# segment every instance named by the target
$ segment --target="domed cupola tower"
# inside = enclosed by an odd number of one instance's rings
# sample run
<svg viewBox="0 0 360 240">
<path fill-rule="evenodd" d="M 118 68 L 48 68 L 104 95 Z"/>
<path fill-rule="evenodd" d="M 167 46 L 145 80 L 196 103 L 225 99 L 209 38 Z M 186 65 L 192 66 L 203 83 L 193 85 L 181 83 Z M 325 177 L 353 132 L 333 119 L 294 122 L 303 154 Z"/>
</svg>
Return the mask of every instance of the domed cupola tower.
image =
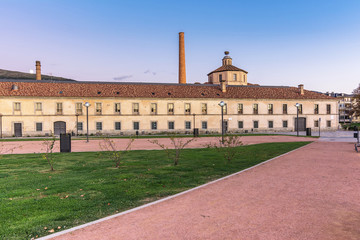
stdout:
<svg viewBox="0 0 360 240">
<path fill-rule="evenodd" d="M 208 83 L 213 84 L 220 84 L 221 81 L 225 81 L 227 85 L 247 85 L 247 74 L 248 72 L 242 69 L 236 67 L 232 65 L 232 59 L 229 55 L 229 51 L 225 51 L 225 55 L 222 60 L 222 66 L 208 74 Z"/>
</svg>

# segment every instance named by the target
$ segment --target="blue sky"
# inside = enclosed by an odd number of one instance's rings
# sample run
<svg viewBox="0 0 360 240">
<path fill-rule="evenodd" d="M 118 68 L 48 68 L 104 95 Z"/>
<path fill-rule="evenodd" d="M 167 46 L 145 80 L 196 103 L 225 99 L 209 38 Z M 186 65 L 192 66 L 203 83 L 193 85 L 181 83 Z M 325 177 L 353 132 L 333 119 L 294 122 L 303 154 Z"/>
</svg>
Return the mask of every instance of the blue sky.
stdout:
<svg viewBox="0 0 360 240">
<path fill-rule="evenodd" d="M 225 50 L 229 51 L 235 65 L 249 72 L 248 81 L 262 85 L 275 85 L 296 86 L 302 83 L 306 89 L 321 91 L 351 92 L 360 83 L 360 1 L 355 0 L 299 1 L 295 0 L 247 1 L 141 1 L 116 1 L 22 0 L 0 0 L 0 69 L 14 70 L 27 72 L 34 67 L 36 59 L 41 61 L 43 73 L 81 80 L 157 82 L 177 83 L 178 71 L 178 32 L 185 31 L 187 82 L 207 82 L 207 73 L 219 67 Z"/>
</svg>

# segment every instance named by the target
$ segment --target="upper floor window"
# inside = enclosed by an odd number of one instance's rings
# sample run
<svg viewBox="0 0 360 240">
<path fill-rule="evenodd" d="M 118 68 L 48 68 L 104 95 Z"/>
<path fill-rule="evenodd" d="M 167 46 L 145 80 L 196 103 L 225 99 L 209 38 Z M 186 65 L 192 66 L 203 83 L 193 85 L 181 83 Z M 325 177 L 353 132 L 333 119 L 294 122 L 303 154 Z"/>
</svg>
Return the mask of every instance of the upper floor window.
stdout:
<svg viewBox="0 0 360 240">
<path fill-rule="evenodd" d="M 268 104 L 268 114 L 273 114 L 273 104 Z"/>
<path fill-rule="evenodd" d="M 236 81 L 237 81 L 237 74 L 233 74 L 233 80 Z"/>
<path fill-rule="evenodd" d="M 258 114 L 258 104 L 253 104 L 253 114 Z"/>
<path fill-rule="evenodd" d="M 222 74 L 219 74 L 219 81 L 220 81 L 224 80 L 222 78 Z"/>
<path fill-rule="evenodd" d="M 96 114 L 99 115 L 103 114 L 102 113 L 102 103 L 95 103 Z"/>
<path fill-rule="evenodd" d="M 82 113 L 82 103 L 77 103 L 75 104 L 76 114 L 77 114 L 81 115 Z"/>
<path fill-rule="evenodd" d="M 191 114 L 191 107 L 190 103 L 185 103 L 185 114 Z"/>
<path fill-rule="evenodd" d="M 314 114 L 319 114 L 319 104 L 314 104 Z"/>
<path fill-rule="evenodd" d="M 283 104 L 283 114 L 287 114 L 287 104 Z"/>
<path fill-rule="evenodd" d="M 201 106 L 202 114 L 207 114 L 207 104 L 206 103 L 202 103 Z"/>
<path fill-rule="evenodd" d="M 21 111 L 21 103 L 19 102 L 15 102 L 14 105 L 14 111 Z"/>
<path fill-rule="evenodd" d="M 327 110 L 326 109 L 327 114 L 331 114 L 331 105 L 329 104 L 328 103 L 326 108 Z"/>
<path fill-rule="evenodd" d="M 243 104 L 239 103 L 238 105 L 237 112 L 238 110 L 238 114 L 243 114 Z"/>
<path fill-rule="evenodd" d="M 132 106 L 132 113 L 138 115 L 139 113 L 139 103 L 133 103 Z"/>
<path fill-rule="evenodd" d="M 63 114 L 63 104 L 61 103 L 56 103 L 56 114 Z"/>
<path fill-rule="evenodd" d="M 42 111 L 42 103 L 40 102 L 36 102 L 35 105 L 35 111 Z"/>
<path fill-rule="evenodd" d="M 121 107 L 120 103 L 115 103 L 114 106 L 114 112 L 120 114 L 121 112 Z"/>
<path fill-rule="evenodd" d="M 151 113 L 152 115 L 156 115 L 157 113 L 157 104 L 155 103 L 151 103 Z"/>
<path fill-rule="evenodd" d="M 171 115 L 169 114 L 173 115 L 174 113 L 174 104 L 172 103 L 168 103 L 168 114 Z"/>
</svg>

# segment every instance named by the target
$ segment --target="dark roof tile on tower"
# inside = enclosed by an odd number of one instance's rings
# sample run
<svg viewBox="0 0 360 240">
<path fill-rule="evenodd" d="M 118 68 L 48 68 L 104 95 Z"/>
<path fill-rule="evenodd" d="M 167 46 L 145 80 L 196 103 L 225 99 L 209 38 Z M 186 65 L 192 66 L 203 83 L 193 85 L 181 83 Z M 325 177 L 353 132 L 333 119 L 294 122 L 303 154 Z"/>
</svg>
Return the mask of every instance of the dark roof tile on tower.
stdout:
<svg viewBox="0 0 360 240">
<path fill-rule="evenodd" d="M 216 72 L 231 71 L 241 71 L 246 73 L 247 74 L 248 72 L 244 70 L 239 68 L 232 65 L 224 65 L 220 67 L 213 71 L 208 74 L 209 75 Z"/>
</svg>

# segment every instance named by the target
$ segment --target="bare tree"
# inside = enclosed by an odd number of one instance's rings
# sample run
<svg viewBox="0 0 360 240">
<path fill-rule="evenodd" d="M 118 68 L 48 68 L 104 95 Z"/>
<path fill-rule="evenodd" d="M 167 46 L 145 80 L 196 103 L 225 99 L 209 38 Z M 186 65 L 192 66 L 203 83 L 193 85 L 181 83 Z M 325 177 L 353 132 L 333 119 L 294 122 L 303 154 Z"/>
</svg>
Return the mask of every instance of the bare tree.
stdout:
<svg viewBox="0 0 360 240">
<path fill-rule="evenodd" d="M 53 162 L 53 153 L 54 147 L 56 140 L 56 138 L 53 134 L 52 137 L 44 140 L 43 145 L 45 146 L 46 150 L 46 151 L 42 156 L 44 160 L 48 160 L 47 161 L 50 166 L 50 170 L 53 171 L 54 171 Z"/>
<path fill-rule="evenodd" d="M 210 148 L 214 148 L 218 151 L 222 153 L 225 159 L 229 162 L 231 162 L 239 153 L 239 149 L 236 147 L 244 145 L 243 144 L 240 137 L 240 136 L 233 135 L 229 135 L 224 137 L 224 141 L 223 142 L 221 138 L 219 138 L 217 143 L 213 144 L 209 144 L 206 146 Z"/>
<path fill-rule="evenodd" d="M 157 145 L 165 151 L 167 155 L 169 160 L 173 160 L 175 166 L 178 165 L 179 160 L 181 155 L 182 149 L 183 149 L 189 144 L 196 139 L 194 138 L 189 139 L 185 140 L 184 138 L 176 138 L 175 136 L 171 136 L 170 139 L 172 148 L 170 148 L 164 144 L 162 144 L 157 140 L 149 140 L 149 142 Z"/>
<path fill-rule="evenodd" d="M 104 137 L 102 141 L 101 143 L 100 141 L 100 148 L 104 151 L 108 152 L 107 155 L 108 158 L 112 160 L 115 164 L 115 168 L 119 168 L 123 155 L 129 151 L 134 140 L 133 138 L 129 139 L 129 141 L 126 146 L 125 150 L 119 150 L 114 141 L 108 137 Z"/>
</svg>

